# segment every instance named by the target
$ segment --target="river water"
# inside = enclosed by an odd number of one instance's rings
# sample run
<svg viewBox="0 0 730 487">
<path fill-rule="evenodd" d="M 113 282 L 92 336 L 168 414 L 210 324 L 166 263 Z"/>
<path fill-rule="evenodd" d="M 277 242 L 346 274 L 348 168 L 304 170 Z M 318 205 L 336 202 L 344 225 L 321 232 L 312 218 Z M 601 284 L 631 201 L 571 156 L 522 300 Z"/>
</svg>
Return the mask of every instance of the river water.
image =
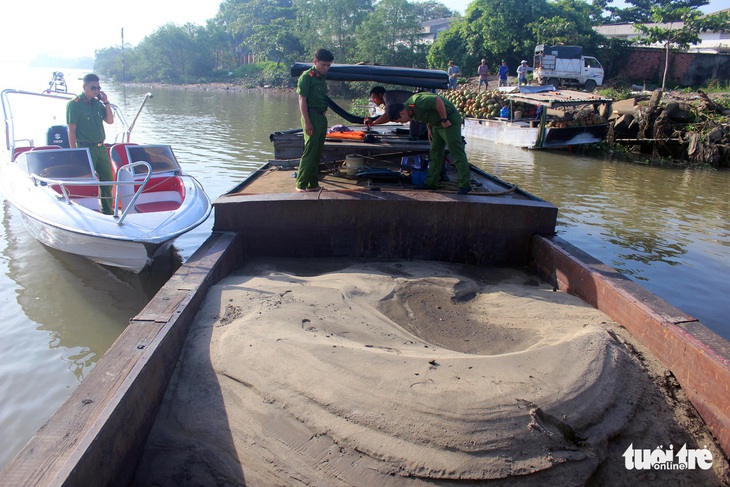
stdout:
<svg viewBox="0 0 730 487">
<path fill-rule="evenodd" d="M 721 336 L 730 339 L 729 306 L 725 303 L 730 292 L 730 203 L 728 199 L 730 171 L 669 169 L 608 161 L 561 152 L 532 152 L 496 144 L 468 144 L 467 149 L 472 163 L 558 206 L 558 235 L 615 268 L 674 305 L 697 318 Z M 5 465 L 75 388 L 124 329 L 129 319 L 139 312 L 175 269 L 176 262 L 162 262 L 139 276 L 100 267 L 84 259 L 47 250 L 28 235 L 17 212 L 0 195 L 0 307 L 0 435 L 4 440 L 0 455 L 0 467 Z M 296 127 L 299 119 L 296 95 L 289 93 L 205 91 L 156 88 L 136 124 L 132 140 L 139 143 L 170 143 L 184 168 L 199 179 L 212 199 L 224 193 L 274 155 L 268 136 L 272 131 Z M 0 71 L 0 87 L 42 91 L 54 70 L 7 67 Z M 101 82 L 111 101 L 121 106 L 130 122 L 148 89 L 117 86 Z M 212 216 L 205 224 L 175 241 L 176 255 L 185 260 L 211 233 Z M 71 92 L 79 92 L 81 71 L 65 70 Z M 330 116 L 330 124 L 343 122 Z"/>
</svg>

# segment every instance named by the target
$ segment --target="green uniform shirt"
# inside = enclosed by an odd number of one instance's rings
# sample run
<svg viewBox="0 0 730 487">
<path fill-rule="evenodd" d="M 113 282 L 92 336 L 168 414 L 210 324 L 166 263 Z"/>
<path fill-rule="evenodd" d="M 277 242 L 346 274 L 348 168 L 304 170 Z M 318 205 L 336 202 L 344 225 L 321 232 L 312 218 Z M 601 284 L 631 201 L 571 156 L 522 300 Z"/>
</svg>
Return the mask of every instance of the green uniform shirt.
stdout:
<svg viewBox="0 0 730 487">
<path fill-rule="evenodd" d="M 76 137 L 77 143 L 97 143 L 105 141 L 105 134 L 103 123 L 106 116 L 106 106 L 96 98 L 89 99 L 82 93 L 67 103 L 66 120 L 67 124 L 76 124 Z"/>
<path fill-rule="evenodd" d="M 326 100 L 327 92 L 326 77 L 318 72 L 314 66 L 302 74 L 298 80 L 297 93 L 307 98 L 307 105 L 309 109 L 325 112 L 327 108 Z"/>
<path fill-rule="evenodd" d="M 417 93 L 409 97 L 404 104 L 409 116 L 413 119 L 420 122 L 426 123 L 433 126 L 439 124 L 442 118 L 436 109 L 436 103 L 438 95 L 431 93 Z M 449 118 L 456 110 L 455 106 L 450 101 L 442 98 L 446 112 L 446 117 Z"/>
</svg>

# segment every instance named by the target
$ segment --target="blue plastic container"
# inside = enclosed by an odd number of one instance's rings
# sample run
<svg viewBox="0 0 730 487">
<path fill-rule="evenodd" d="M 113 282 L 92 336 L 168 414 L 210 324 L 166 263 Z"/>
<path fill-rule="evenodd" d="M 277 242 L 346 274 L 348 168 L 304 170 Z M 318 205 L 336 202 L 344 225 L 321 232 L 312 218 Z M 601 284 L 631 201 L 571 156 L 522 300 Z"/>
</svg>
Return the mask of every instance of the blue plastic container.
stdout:
<svg viewBox="0 0 730 487">
<path fill-rule="evenodd" d="M 417 185 L 424 184 L 426 180 L 427 176 L 427 171 L 423 170 L 415 170 L 411 172 L 411 183 L 415 185 Z"/>
</svg>

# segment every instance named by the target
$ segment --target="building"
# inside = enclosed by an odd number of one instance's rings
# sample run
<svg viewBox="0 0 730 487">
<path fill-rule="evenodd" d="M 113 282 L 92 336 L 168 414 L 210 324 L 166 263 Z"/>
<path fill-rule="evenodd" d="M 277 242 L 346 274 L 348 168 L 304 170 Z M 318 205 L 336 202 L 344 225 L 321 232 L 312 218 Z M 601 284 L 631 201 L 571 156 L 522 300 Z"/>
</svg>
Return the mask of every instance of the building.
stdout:
<svg viewBox="0 0 730 487">
<path fill-rule="evenodd" d="M 691 45 L 687 52 L 710 53 L 730 53 L 730 32 L 706 32 L 698 34 L 702 42 L 696 45 Z M 608 38 L 631 40 L 637 39 L 641 34 L 632 22 L 623 24 L 612 24 L 593 27 L 596 32 Z M 668 27 L 681 28 L 684 22 L 675 22 L 673 23 L 646 23 L 645 25 L 652 27 L 657 26 L 661 28 L 670 28 Z M 664 44 L 657 44 L 648 46 L 651 47 L 663 48 Z M 725 9 L 713 13 L 726 12 L 730 12 L 730 9 Z"/>
<path fill-rule="evenodd" d="M 439 32 L 441 32 L 449 29 L 453 18 L 443 18 L 430 21 L 422 22 L 423 30 L 424 34 L 422 38 L 423 41 L 430 44 L 433 43 Z"/>
</svg>

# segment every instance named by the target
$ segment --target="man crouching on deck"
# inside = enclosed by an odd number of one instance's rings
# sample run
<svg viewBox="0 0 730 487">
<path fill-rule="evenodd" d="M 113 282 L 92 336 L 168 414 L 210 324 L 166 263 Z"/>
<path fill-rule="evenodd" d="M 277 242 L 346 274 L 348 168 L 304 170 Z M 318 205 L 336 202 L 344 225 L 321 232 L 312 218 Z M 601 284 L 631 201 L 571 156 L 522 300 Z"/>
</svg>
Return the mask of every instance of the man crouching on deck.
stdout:
<svg viewBox="0 0 730 487">
<path fill-rule="evenodd" d="M 391 121 L 405 123 L 413 119 L 427 124 L 429 138 L 431 142 L 430 159 L 427 178 L 425 184 L 427 189 L 437 189 L 443 164 L 444 152 L 447 144 L 457 170 L 458 182 L 458 194 L 466 194 L 471 190 L 469 166 L 461 133 L 461 116 L 452 103 L 433 93 L 418 93 L 413 95 L 403 104 L 394 104 L 387 108 L 388 114 Z"/>
<path fill-rule="evenodd" d="M 327 87 L 325 77 L 335 56 L 328 50 L 319 48 L 315 55 L 313 67 L 303 73 L 298 79 L 297 92 L 299 96 L 299 106 L 301 114 L 301 123 L 304 133 L 304 149 L 300 162 L 296 182 L 296 191 L 319 191 L 318 173 L 327 131 L 326 105 Z"/>
</svg>

